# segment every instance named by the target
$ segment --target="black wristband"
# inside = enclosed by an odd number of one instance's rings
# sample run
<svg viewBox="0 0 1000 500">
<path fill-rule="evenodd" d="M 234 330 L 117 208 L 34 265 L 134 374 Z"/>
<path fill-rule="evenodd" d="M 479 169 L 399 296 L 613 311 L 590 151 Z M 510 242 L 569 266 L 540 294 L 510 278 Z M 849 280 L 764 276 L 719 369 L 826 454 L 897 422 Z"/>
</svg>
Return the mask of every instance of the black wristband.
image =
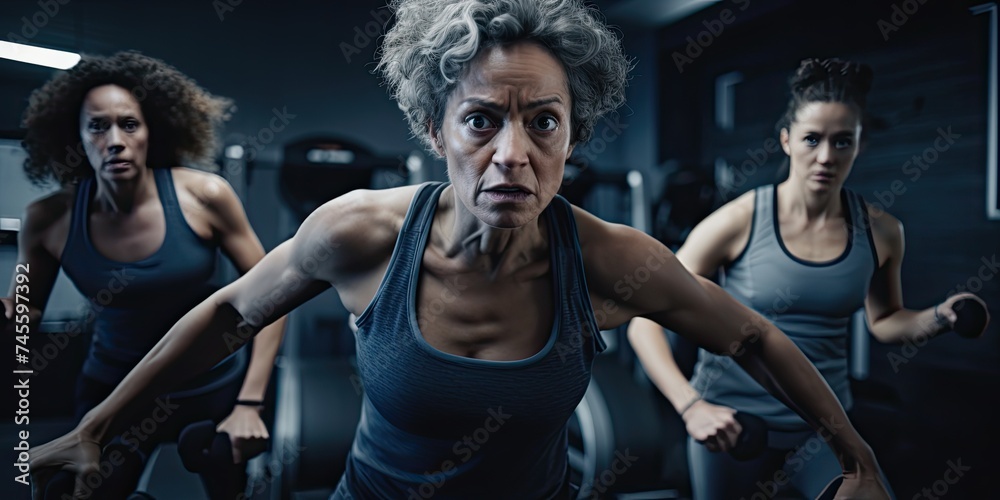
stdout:
<svg viewBox="0 0 1000 500">
<path fill-rule="evenodd" d="M 234 405 L 245 406 L 252 406 L 263 407 L 264 405 L 263 401 L 251 400 L 241 400 L 237 399 Z"/>
</svg>

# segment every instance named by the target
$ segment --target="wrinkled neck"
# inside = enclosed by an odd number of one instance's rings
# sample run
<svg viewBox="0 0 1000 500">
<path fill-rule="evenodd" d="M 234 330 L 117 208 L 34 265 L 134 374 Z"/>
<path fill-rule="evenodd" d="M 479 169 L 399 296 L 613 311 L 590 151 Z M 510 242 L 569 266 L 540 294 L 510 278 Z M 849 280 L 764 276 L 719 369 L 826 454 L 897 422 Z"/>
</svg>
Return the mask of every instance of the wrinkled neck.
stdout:
<svg viewBox="0 0 1000 500">
<path fill-rule="evenodd" d="M 509 274 L 526 265 L 547 258 L 549 245 L 547 230 L 538 218 L 522 226 L 515 228 L 498 228 L 485 224 L 462 204 L 456 197 L 453 188 L 449 187 L 441 196 L 435 218 L 436 238 L 432 238 L 432 244 L 436 244 L 444 256 L 471 270 L 484 272 L 494 276 Z"/>
</svg>

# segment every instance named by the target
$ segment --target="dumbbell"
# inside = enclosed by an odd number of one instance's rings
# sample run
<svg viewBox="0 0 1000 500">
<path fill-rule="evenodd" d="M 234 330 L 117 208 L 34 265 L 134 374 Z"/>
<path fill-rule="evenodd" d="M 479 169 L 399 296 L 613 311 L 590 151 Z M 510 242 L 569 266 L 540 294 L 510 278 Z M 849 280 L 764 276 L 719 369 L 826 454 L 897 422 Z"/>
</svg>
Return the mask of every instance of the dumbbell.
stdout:
<svg viewBox="0 0 1000 500">
<path fill-rule="evenodd" d="M 965 338 L 975 338 L 979 337 L 984 333 L 989 320 L 989 316 L 988 311 L 984 303 L 980 300 L 972 298 L 964 298 L 955 302 L 952 307 L 957 316 L 953 329 L 956 333 Z"/>
<path fill-rule="evenodd" d="M 767 426 L 764 420 L 757 416 L 749 413 L 741 412 L 736 412 L 734 416 L 735 420 L 740 423 L 742 429 L 735 445 L 729 452 L 732 457 L 740 461 L 746 461 L 751 460 L 759 456 L 763 451 L 767 444 Z"/>
<path fill-rule="evenodd" d="M 185 468 L 191 472 L 200 473 L 207 471 L 219 463 L 232 464 L 233 460 L 231 444 L 228 434 L 216 432 L 216 424 L 210 420 L 205 420 L 185 427 L 178 438 L 177 451 Z"/>
<path fill-rule="evenodd" d="M 146 459 L 145 455 L 120 441 L 114 441 L 103 448 L 100 458 L 101 470 L 93 472 L 84 478 L 84 482 L 91 493 L 91 498 L 127 498 L 127 500 L 156 500 L 151 497 L 136 496 L 138 492 L 130 494 L 131 490 L 130 485 L 127 490 L 125 486 L 133 483 L 127 479 L 141 476 Z M 67 471 L 61 471 L 52 477 L 48 483 L 44 494 L 44 498 L 68 498 L 74 490 L 76 478 L 74 473 Z M 109 469 L 104 468 L 110 465 L 114 465 Z"/>
<path fill-rule="evenodd" d="M 204 482 L 211 498 L 220 498 L 233 492 L 243 491 L 246 487 L 245 464 L 234 464 L 229 434 L 216 432 L 216 423 L 210 420 L 204 420 L 185 427 L 178 438 L 177 450 L 183 465 L 188 470 L 206 477 L 212 477 L 211 481 Z"/>
</svg>

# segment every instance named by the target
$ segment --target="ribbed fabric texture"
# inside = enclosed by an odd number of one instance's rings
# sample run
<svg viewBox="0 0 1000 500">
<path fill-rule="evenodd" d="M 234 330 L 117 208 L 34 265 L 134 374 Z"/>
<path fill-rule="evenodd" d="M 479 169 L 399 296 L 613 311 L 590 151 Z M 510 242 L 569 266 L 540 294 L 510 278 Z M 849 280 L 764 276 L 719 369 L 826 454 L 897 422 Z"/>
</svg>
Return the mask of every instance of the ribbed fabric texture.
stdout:
<svg viewBox="0 0 1000 500">
<path fill-rule="evenodd" d="M 363 411 L 346 472 L 333 498 L 456 498 L 560 498 L 567 495 L 567 423 L 588 387 L 594 357 L 604 348 L 591 308 L 572 209 L 560 196 L 542 213 L 549 229 L 552 289 L 557 309 L 548 344 L 534 356 L 518 361 L 490 361 L 463 357 L 441 352 L 425 341 L 417 325 L 416 302 L 420 266 L 434 214 L 445 183 L 428 183 L 420 187 L 412 202 L 383 281 L 371 304 L 357 320 L 357 359 L 365 390 Z"/>
</svg>

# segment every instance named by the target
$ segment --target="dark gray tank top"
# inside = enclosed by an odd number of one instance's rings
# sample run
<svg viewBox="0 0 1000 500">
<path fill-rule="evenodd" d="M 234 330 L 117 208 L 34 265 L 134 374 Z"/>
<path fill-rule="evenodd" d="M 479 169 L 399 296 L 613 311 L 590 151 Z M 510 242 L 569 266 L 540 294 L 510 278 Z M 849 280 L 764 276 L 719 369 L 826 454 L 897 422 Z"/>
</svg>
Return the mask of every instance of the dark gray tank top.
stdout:
<svg viewBox="0 0 1000 500">
<path fill-rule="evenodd" d="M 440 351 L 425 341 L 420 329 L 416 300 L 422 260 L 439 198 L 447 183 L 426 183 L 415 194 L 378 293 L 357 321 L 357 361 L 365 389 L 362 414 L 342 483 L 357 498 L 385 499 L 426 498 L 431 491 L 435 499 L 531 498 L 536 499 L 569 498 L 567 422 L 582 399 L 590 381 L 592 361 L 605 348 L 593 314 L 571 205 L 558 195 L 541 215 L 549 229 L 554 319 L 548 343 L 535 355 L 518 361 L 495 361 L 467 358 Z"/>
<path fill-rule="evenodd" d="M 89 206 L 97 187 L 93 177 L 82 180 L 78 187 L 67 242 L 61 257 L 61 267 L 83 296 L 88 297 L 94 314 L 93 339 L 82 370 L 84 375 L 110 385 L 117 385 L 182 316 L 218 289 L 218 284 L 213 282 L 218 248 L 217 242 L 204 240 L 191 229 L 184 218 L 175 190 L 170 168 L 156 168 L 152 170 L 165 219 L 165 234 L 162 246 L 152 255 L 137 262 L 120 262 L 109 259 L 96 250 L 90 238 L 89 223 Z M 206 373 L 198 375 L 180 387 L 174 395 L 194 395 L 209 391 L 240 376 L 248 361 L 246 350 L 240 349 Z"/>
</svg>

